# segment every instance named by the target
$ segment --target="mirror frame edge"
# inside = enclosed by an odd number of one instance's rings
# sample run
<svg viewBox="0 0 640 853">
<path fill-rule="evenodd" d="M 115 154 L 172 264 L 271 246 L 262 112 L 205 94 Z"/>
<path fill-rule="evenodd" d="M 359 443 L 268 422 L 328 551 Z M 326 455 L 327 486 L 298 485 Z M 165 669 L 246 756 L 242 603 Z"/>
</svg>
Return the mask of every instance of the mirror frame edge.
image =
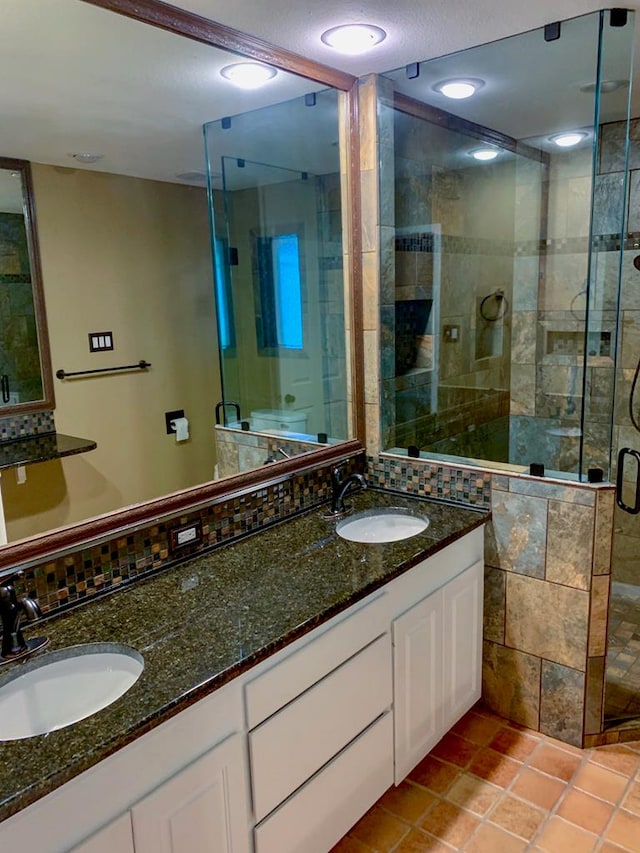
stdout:
<svg viewBox="0 0 640 853">
<path fill-rule="evenodd" d="M 20 172 L 22 180 L 22 198 L 29 257 L 31 282 L 39 352 L 43 396 L 41 400 L 27 401 L 4 407 L 0 412 L 0 418 L 48 410 L 55 410 L 55 396 L 53 384 L 53 374 L 44 293 L 32 175 L 30 162 L 25 160 L 0 156 L 0 168 Z"/>
<path fill-rule="evenodd" d="M 62 553 L 75 550 L 79 547 L 115 536 L 120 537 L 142 527 L 169 519 L 175 515 L 245 494 L 253 489 L 262 488 L 282 482 L 294 476 L 315 470 L 320 467 L 337 465 L 364 452 L 364 447 L 356 438 L 338 444 L 326 446 L 320 450 L 272 463 L 266 468 L 262 467 L 180 491 L 146 502 L 131 506 L 43 534 L 11 543 L 0 549 L 0 577 L 5 569 L 28 566 Z"/>
<path fill-rule="evenodd" d="M 138 0 L 134 6 L 127 0 L 78 0 L 83 2 L 209 45 L 254 58 L 344 92 L 347 99 L 348 131 L 349 141 L 347 179 L 349 203 L 349 262 L 350 358 L 352 374 L 351 407 L 354 438 L 270 465 L 268 475 L 263 468 L 255 469 L 111 512 L 79 523 L 5 545 L 0 550 L 0 571 L 17 566 L 31 565 L 65 551 L 72 551 L 89 542 L 125 533 L 176 514 L 278 482 L 325 465 L 331 465 L 365 452 L 364 352 L 363 341 L 360 192 L 358 78 L 271 44 L 255 37 L 158 0 Z M 31 181 L 29 185 L 30 215 L 35 215 Z M 47 331 L 45 327 L 50 381 L 52 374 Z M 31 405 L 26 408 L 32 411 L 50 407 Z M 37 248 L 37 230 L 33 229 L 35 244 Z"/>
</svg>

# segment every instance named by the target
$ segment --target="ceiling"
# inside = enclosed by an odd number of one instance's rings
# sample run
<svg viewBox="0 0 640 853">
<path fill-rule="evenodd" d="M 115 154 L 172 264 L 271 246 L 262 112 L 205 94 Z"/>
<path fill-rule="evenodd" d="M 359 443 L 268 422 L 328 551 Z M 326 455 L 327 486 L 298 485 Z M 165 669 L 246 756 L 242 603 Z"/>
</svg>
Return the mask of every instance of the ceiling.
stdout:
<svg viewBox="0 0 640 853">
<path fill-rule="evenodd" d="M 254 35 L 313 59 L 359 76 L 371 72 L 381 72 L 413 62 L 446 54 L 600 9 L 606 6 L 601 0 L 464 0 L 325 0 L 252 0 L 246 3 L 235 0 L 178 0 L 175 5 Z M 341 57 L 320 41 L 321 33 L 332 26 L 354 22 L 374 23 L 387 31 L 387 39 L 369 53 L 359 57 Z M 640 0 L 620 4 L 625 8 L 640 10 Z"/>
<path fill-rule="evenodd" d="M 2 0 L 0 116 L 0 155 L 57 165 L 86 168 L 154 179 L 198 183 L 182 176 L 203 171 L 202 126 L 222 117 L 245 114 L 267 104 L 281 103 L 322 87 L 283 71 L 263 89 L 246 93 L 221 80 L 219 69 L 238 58 L 228 53 L 131 20 L 77 0 Z M 177 5 L 355 75 L 384 71 L 491 41 L 557 20 L 592 11 L 598 6 L 593 0 L 450 0 L 359 0 L 327 0 L 319 5 L 316 0 L 254 0 L 250 3 L 225 0 L 179 0 Z M 322 174 L 328 145 L 335 158 L 335 128 L 328 134 L 317 131 L 327 119 L 319 109 L 305 111 L 305 122 L 295 122 L 301 156 L 285 163 L 268 149 L 274 137 L 280 152 L 287 134 L 284 112 L 275 135 L 273 121 L 256 119 L 255 132 L 239 134 L 231 155 Z M 387 40 L 363 57 L 342 57 L 320 42 L 320 32 L 340 22 L 366 21 L 380 25 L 388 32 Z M 509 61 L 511 85 L 517 89 L 533 81 L 541 83 L 543 96 L 555 80 L 552 71 L 539 63 L 528 62 L 516 53 Z M 528 136 L 532 126 L 528 112 L 532 99 L 520 97 L 523 107 L 518 116 L 497 106 L 495 117 L 483 111 L 482 122 L 516 136 Z M 562 40 L 565 63 L 579 82 L 589 82 L 580 56 L 567 62 L 566 40 Z M 71 157 L 74 152 L 101 152 L 105 157 L 95 165 L 81 166 Z M 578 104 L 570 94 L 562 110 L 577 121 Z M 477 121 L 470 104 L 455 111 Z M 444 57 L 441 68 L 465 59 Z M 507 111 L 512 125 L 503 127 Z M 640 0 L 633 0 L 629 7 L 640 7 Z"/>
</svg>

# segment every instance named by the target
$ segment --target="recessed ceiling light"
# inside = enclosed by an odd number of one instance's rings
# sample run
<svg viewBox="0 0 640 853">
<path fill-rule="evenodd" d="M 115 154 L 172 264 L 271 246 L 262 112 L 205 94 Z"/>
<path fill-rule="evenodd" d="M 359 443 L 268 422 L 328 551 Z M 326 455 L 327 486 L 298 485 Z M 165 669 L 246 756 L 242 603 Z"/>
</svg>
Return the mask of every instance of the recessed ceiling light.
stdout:
<svg viewBox="0 0 640 853">
<path fill-rule="evenodd" d="M 478 90 L 484 86 L 484 81 L 478 78 L 451 78 L 434 84 L 433 89 L 448 98 L 459 100 L 468 98 L 474 95 Z"/>
<path fill-rule="evenodd" d="M 342 53 L 350 55 L 357 55 L 362 54 L 383 41 L 387 34 L 382 28 L 368 24 L 348 24 L 334 27 L 322 33 L 321 40 L 329 46 Z"/>
<path fill-rule="evenodd" d="M 629 80 L 623 80 L 619 79 L 617 80 L 609 80 L 601 81 L 599 86 L 601 94 L 608 94 L 623 88 L 628 88 L 629 84 Z M 580 87 L 580 91 L 587 93 L 594 93 L 597 87 L 595 82 Z"/>
<path fill-rule="evenodd" d="M 241 62 L 226 66 L 220 70 L 220 74 L 234 84 L 240 88 L 247 89 L 255 89 L 265 84 L 277 74 L 277 70 L 271 66 L 255 62 Z"/>
<path fill-rule="evenodd" d="M 482 147 L 469 151 L 470 156 L 480 161 L 490 161 L 496 159 L 498 156 L 499 152 L 497 149 L 486 147 Z"/>
<path fill-rule="evenodd" d="M 558 146 L 564 148 L 572 147 L 578 144 L 582 141 L 587 138 L 587 133 L 582 131 L 570 131 L 556 134 L 548 138 Z"/>
<path fill-rule="evenodd" d="M 86 164 L 92 164 L 102 159 L 103 159 L 104 155 L 99 153 L 85 152 L 79 152 L 71 155 L 76 161 Z"/>
</svg>

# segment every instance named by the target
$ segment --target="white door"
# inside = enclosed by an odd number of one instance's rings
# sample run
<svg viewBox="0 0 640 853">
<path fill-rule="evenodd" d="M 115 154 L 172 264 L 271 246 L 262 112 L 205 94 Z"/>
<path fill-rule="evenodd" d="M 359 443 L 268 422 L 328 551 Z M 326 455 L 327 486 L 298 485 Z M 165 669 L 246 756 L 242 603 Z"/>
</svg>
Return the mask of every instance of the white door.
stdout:
<svg viewBox="0 0 640 853">
<path fill-rule="evenodd" d="M 443 715 L 442 672 L 442 590 L 438 590 L 393 621 L 394 669 L 395 781 L 398 785 L 442 736 Z"/>
<path fill-rule="evenodd" d="M 132 809 L 133 831 L 136 853 L 249 853 L 249 824 L 247 796 L 246 761 L 242 738 L 234 734 L 162 785 Z"/>
<path fill-rule="evenodd" d="M 445 727 L 450 728 L 481 696 L 483 588 L 484 564 L 478 562 L 447 584 L 444 588 L 444 659 Z"/>
</svg>

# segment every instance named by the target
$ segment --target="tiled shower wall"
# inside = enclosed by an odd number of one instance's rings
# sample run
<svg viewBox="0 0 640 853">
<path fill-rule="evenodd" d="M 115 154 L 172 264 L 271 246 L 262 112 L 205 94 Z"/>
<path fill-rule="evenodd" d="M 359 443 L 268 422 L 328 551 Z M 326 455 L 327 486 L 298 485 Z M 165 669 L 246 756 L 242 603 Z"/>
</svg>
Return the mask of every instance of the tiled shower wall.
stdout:
<svg viewBox="0 0 640 853">
<path fill-rule="evenodd" d="M 612 487 L 562 483 L 521 475 L 503 475 L 426 460 L 392 456 L 368 457 L 368 476 L 377 485 L 421 496 L 450 500 L 474 506 L 491 506 L 492 518 L 485 528 L 485 586 L 483 668 L 483 699 L 492 710 L 504 717 L 577 746 L 602 731 L 607 619 L 609 593 L 614 493 Z"/>
</svg>

